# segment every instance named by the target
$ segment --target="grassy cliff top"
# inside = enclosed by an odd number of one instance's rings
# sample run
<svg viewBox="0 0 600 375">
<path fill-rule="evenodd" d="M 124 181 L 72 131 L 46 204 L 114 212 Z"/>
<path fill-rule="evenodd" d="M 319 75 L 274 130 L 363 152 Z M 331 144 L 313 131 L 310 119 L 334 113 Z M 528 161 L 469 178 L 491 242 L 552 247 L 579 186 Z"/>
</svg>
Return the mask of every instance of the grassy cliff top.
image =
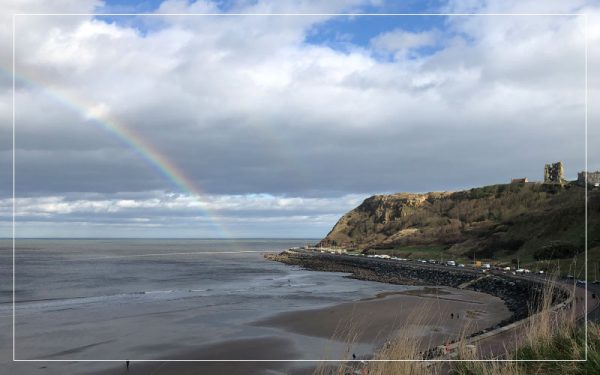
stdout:
<svg viewBox="0 0 600 375">
<path fill-rule="evenodd" d="M 549 262 L 560 263 L 560 259 L 572 259 L 583 253 L 585 246 L 585 189 L 572 183 L 561 186 L 528 183 L 494 185 L 455 192 L 434 192 L 421 194 L 403 193 L 370 196 L 360 205 L 343 216 L 320 244 L 326 246 L 339 246 L 360 251 L 385 252 L 407 257 L 434 258 L 480 259 L 506 263 L 517 259 L 521 262 Z M 592 250 L 600 246 L 600 190 L 588 190 L 588 245 Z"/>
</svg>

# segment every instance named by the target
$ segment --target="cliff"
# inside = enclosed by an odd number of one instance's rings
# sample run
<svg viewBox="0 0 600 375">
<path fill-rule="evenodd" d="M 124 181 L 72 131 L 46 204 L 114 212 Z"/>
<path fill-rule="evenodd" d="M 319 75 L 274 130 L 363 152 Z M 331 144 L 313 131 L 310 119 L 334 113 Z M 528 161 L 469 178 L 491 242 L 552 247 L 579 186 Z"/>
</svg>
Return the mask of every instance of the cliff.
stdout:
<svg viewBox="0 0 600 375">
<path fill-rule="evenodd" d="M 482 258 L 498 258 L 522 252 L 537 259 L 562 258 L 572 256 L 583 251 L 585 240 L 585 198 L 584 189 L 574 184 L 568 184 L 563 186 L 529 183 L 496 185 L 455 192 L 446 192 L 419 194 L 400 193 L 388 195 L 375 195 L 365 200 L 361 205 L 344 215 L 329 233 L 319 244 L 325 246 L 334 245 L 361 250 L 370 249 L 437 248 L 454 255 Z M 588 215 L 589 247 L 600 245 L 600 192 L 589 190 Z"/>
</svg>

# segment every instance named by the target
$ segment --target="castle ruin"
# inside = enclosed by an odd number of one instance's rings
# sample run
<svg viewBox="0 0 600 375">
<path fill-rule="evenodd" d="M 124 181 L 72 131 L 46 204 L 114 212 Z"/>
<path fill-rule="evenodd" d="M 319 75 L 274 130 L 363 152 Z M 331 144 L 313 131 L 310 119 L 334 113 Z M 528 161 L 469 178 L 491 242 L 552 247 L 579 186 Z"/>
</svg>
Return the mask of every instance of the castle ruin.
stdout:
<svg viewBox="0 0 600 375">
<path fill-rule="evenodd" d="M 565 182 L 564 175 L 564 171 L 563 164 L 560 160 L 559 162 L 550 164 L 545 164 L 544 171 L 544 184 L 561 184 Z"/>
<path fill-rule="evenodd" d="M 592 172 L 587 172 L 583 171 L 578 173 L 578 177 L 577 181 L 578 185 L 583 186 L 585 186 L 586 180 L 586 175 L 587 177 L 587 183 L 592 186 L 596 187 L 600 187 L 600 171 Z"/>
</svg>

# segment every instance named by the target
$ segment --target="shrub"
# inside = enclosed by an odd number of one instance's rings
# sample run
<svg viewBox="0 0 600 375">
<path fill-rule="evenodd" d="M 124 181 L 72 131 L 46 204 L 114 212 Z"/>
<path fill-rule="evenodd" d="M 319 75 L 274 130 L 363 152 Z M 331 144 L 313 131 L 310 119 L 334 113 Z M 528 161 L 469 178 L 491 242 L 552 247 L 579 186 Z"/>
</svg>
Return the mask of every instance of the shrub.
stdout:
<svg viewBox="0 0 600 375">
<path fill-rule="evenodd" d="M 569 243 L 561 242 L 553 242 L 549 244 L 540 248 L 534 252 L 534 258 L 537 260 L 547 260 L 567 258 L 571 258 L 582 252 L 582 248 L 573 244 Z"/>
</svg>

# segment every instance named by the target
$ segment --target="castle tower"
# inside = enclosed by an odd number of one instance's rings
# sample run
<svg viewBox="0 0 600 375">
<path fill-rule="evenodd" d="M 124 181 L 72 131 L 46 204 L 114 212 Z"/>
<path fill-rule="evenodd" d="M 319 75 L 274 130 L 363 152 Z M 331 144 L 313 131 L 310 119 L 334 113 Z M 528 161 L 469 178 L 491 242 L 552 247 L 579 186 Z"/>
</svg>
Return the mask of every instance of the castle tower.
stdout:
<svg viewBox="0 0 600 375">
<path fill-rule="evenodd" d="M 545 164 L 544 171 L 544 183 L 549 184 L 560 184 L 564 183 L 564 169 L 562 161 L 551 164 Z"/>
</svg>

